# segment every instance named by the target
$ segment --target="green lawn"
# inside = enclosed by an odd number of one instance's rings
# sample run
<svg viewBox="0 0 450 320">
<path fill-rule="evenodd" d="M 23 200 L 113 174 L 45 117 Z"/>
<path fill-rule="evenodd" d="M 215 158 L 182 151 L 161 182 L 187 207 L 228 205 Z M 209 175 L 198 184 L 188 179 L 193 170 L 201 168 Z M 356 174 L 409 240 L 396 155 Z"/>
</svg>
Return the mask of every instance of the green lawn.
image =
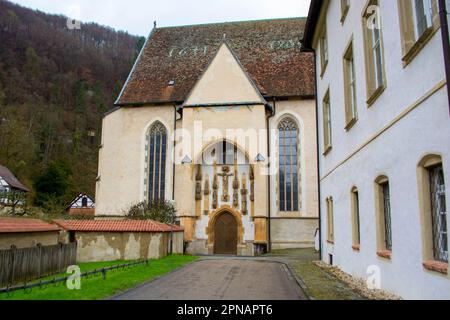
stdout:
<svg viewBox="0 0 450 320">
<path fill-rule="evenodd" d="M 177 255 L 173 255 L 157 260 L 150 260 L 149 265 L 138 265 L 122 270 L 108 271 L 106 277 L 105 281 L 100 274 L 81 279 L 81 290 L 71 290 L 67 289 L 65 283 L 54 285 L 49 285 L 42 288 L 34 288 L 30 291 L 26 291 L 21 290 L 7 294 L 0 294 L 0 300 L 93 300 L 104 299 L 159 276 L 174 270 L 191 262 L 197 259 L 198 257 Z M 125 263 L 127 261 L 116 261 L 112 262 L 84 263 L 79 264 L 82 272 L 84 272 L 109 266 Z"/>
</svg>

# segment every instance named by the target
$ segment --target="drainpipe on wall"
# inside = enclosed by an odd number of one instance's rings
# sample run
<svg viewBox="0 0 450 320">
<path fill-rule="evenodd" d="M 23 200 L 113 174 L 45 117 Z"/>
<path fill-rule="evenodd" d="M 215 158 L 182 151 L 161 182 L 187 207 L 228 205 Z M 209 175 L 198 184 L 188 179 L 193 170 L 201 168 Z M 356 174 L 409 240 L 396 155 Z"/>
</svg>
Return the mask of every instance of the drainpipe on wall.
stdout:
<svg viewBox="0 0 450 320">
<path fill-rule="evenodd" d="M 270 252 L 272 248 L 271 235 L 271 177 L 268 173 L 268 228 L 268 251 Z M 271 115 L 267 117 L 267 131 L 268 131 L 267 135 L 268 159 L 267 158 L 269 169 L 271 164 L 270 158 L 271 160 L 271 152 L 270 143 L 271 139 L 270 132 L 270 119 L 274 117 L 276 113 L 276 98 L 273 98 L 273 111 Z"/>
<path fill-rule="evenodd" d="M 443 43 L 443 48 L 445 67 L 447 83 L 448 104 L 449 110 L 450 114 L 450 86 L 449 82 L 450 78 L 450 39 L 448 21 L 448 17 L 447 12 L 448 8 L 446 8 L 446 0 L 439 0 L 439 13 L 440 17 L 441 31 Z"/>
<path fill-rule="evenodd" d="M 172 170 L 172 200 L 174 203 L 175 199 L 175 168 L 176 170 L 175 161 L 175 153 L 176 143 L 175 134 L 176 130 L 177 112 L 177 108 L 175 103 L 173 107 L 174 109 L 174 118 L 173 135 L 174 139 L 173 143 L 173 147 Z M 173 253 L 173 226 L 171 226 L 170 241 L 169 255 Z M 172 225 L 176 223 L 172 220 Z"/>
<path fill-rule="evenodd" d="M 176 130 L 177 114 L 177 108 L 175 103 L 173 107 L 174 109 L 174 114 L 173 137 L 174 138 L 173 145 L 173 158 L 172 160 L 173 164 L 172 183 L 172 200 L 175 201 L 175 168 L 176 170 L 175 161 L 175 156 L 176 142 L 176 138 L 175 134 Z"/>
<path fill-rule="evenodd" d="M 322 262 L 322 222 L 321 199 L 321 183 L 320 160 L 320 154 L 319 131 L 319 109 L 317 81 L 317 60 L 316 51 L 313 49 L 311 49 L 314 55 L 315 80 L 315 89 L 316 121 L 316 136 L 317 142 L 316 140 L 317 156 L 317 177 L 318 199 L 319 223 L 319 257 Z"/>
<path fill-rule="evenodd" d="M 304 52 L 309 52 L 313 53 L 314 57 L 315 82 L 315 95 L 316 117 L 316 135 L 317 143 L 316 141 L 317 155 L 317 177 L 318 199 L 319 221 L 319 255 L 321 261 L 322 259 L 322 252 L 323 254 L 322 245 L 322 222 L 321 199 L 321 183 L 320 160 L 320 154 L 319 131 L 319 110 L 318 93 L 317 61 L 317 54 L 315 49 L 311 48 L 312 49 L 304 49 L 303 48 Z"/>
</svg>

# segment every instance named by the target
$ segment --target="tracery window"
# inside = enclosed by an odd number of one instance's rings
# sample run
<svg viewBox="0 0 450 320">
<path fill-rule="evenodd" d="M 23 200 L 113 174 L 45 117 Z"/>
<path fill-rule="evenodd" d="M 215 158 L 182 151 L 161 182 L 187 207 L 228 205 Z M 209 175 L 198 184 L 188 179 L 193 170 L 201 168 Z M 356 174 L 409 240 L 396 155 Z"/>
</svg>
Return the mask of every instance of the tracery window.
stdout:
<svg viewBox="0 0 450 320">
<path fill-rule="evenodd" d="M 166 167 L 167 145 L 167 132 L 163 124 L 159 122 L 152 125 L 147 135 L 147 171 L 148 175 L 147 190 L 147 200 L 150 202 L 159 200 L 164 201 L 165 199 L 165 189 Z"/>
<path fill-rule="evenodd" d="M 299 174 L 298 151 L 299 131 L 297 125 L 292 119 L 286 118 L 281 121 L 278 127 L 279 135 L 279 209 L 283 212 L 294 212 L 299 211 Z"/>
</svg>

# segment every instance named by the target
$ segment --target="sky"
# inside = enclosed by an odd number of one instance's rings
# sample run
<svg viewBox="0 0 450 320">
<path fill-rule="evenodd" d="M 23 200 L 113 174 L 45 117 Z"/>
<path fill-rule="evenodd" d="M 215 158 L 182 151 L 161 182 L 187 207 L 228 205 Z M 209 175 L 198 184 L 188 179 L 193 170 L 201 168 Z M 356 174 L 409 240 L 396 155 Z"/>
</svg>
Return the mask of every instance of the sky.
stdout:
<svg viewBox="0 0 450 320">
<path fill-rule="evenodd" d="M 94 22 L 120 30 L 127 31 L 131 34 L 145 36 L 150 32 L 153 26 L 153 21 L 157 21 L 157 27 L 208 23 L 290 17 L 307 16 L 310 0 L 165 0 L 41 0 L 9 0 L 12 2 L 48 13 L 65 15 L 83 22 Z"/>
</svg>

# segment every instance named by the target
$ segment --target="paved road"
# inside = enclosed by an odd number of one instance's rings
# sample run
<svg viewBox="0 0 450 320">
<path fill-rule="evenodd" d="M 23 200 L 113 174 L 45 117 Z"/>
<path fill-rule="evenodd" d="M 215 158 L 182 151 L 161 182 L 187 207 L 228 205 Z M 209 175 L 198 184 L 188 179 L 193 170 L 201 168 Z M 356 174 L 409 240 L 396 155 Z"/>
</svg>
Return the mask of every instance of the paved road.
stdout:
<svg viewBox="0 0 450 320">
<path fill-rule="evenodd" d="M 234 259 L 222 259 L 214 260 L 209 259 L 196 262 L 163 277 L 140 286 L 113 298 L 117 300 L 161 300 L 165 299 L 178 300 L 298 300 L 304 298 L 299 287 L 284 265 L 276 262 Z"/>
</svg>

